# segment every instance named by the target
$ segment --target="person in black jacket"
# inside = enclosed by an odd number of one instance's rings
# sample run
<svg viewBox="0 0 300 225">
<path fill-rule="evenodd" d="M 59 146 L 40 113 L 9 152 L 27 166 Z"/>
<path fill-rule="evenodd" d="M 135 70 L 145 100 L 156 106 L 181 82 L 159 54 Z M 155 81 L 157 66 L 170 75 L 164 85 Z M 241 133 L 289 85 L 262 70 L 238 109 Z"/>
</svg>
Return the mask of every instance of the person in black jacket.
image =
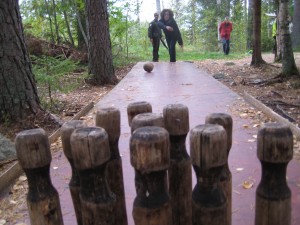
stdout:
<svg viewBox="0 0 300 225">
<path fill-rule="evenodd" d="M 160 40 L 162 36 L 162 33 L 160 28 L 158 25 L 158 21 L 159 15 L 158 13 L 154 13 L 154 20 L 149 24 L 148 33 L 148 37 L 149 37 L 153 47 L 153 62 L 158 62 L 159 58 L 159 54 L 158 53 L 160 44 Z"/>
<path fill-rule="evenodd" d="M 169 9 L 163 9 L 160 15 L 161 15 L 161 19 L 159 20 L 158 24 L 161 29 L 163 29 L 166 39 L 169 50 L 170 58 L 170 62 L 176 62 L 176 44 L 177 40 L 181 48 L 182 46 L 183 48 L 183 41 L 177 24 L 173 17 L 173 11 Z"/>
</svg>

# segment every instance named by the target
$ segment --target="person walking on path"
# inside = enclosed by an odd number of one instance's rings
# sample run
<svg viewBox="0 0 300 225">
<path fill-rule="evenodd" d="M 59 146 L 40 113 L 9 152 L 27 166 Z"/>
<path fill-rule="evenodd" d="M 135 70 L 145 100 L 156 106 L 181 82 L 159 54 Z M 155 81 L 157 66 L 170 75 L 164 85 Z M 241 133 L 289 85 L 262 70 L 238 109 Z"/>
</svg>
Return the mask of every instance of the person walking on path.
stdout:
<svg viewBox="0 0 300 225">
<path fill-rule="evenodd" d="M 219 31 L 220 34 L 223 47 L 223 51 L 225 55 L 228 55 L 230 50 L 230 35 L 233 29 L 232 23 L 229 21 L 229 17 L 225 17 L 225 20 L 220 24 Z"/>
<path fill-rule="evenodd" d="M 159 15 L 158 13 L 154 13 L 154 20 L 149 24 L 148 33 L 148 37 L 149 37 L 153 47 L 153 62 L 158 62 L 159 60 L 159 53 L 158 55 L 159 50 L 160 42 L 162 35 L 162 33 L 160 28 L 158 25 L 158 21 Z"/>
<path fill-rule="evenodd" d="M 161 19 L 159 20 L 158 24 L 161 29 L 163 29 L 166 39 L 169 50 L 170 60 L 170 62 L 176 62 L 176 42 L 177 44 L 177 41 L 181 48 L 182 46 L 183 48 L 183 41 L 177 24 L 173 17 L 174 15 L 172 10 L 168 9 L 163 9 L 160 15 Z"/>
</svg>

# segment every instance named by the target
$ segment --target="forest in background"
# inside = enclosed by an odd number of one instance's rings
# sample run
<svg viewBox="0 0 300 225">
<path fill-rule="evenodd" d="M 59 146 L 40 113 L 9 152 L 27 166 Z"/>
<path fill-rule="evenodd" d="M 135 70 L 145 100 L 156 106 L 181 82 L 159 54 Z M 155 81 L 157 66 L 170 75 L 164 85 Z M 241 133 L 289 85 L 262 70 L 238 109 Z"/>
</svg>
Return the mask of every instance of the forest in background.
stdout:
<svg viewBox="0 0 300 225">
<path fill-rule="evenodd" d="M 200 52 L 216 52 L 219 50 L 218 29 L 218 25 L 225 16 L 229 14 L 234 27 L 231 38 L 232 47 L 232 51 L 238 53 L 244 53 L 252 50 L 253 20 L 253 0 L 218 0 L 214 1 L 202 0 L 195 0 L 183 1 L 173 0 L 171 7 L 174 11 L 175 18 L 180 27 L 183 37 L 185 45 L 192 49 L 196 49 Z M 44 39 L 57 44 L 67 44 L 80 49 L 86 49 L 87 41 L 85 6 L 84 0 L 24 0 L 20 6 L 24 27 L 25 34 Z M 132 1 L 118 0 L 120 1 L 113 0 L 108 3 L 109 22 L 110 34 L 112 45 L 112 50 L 115 56 L 123 59 L 141 53 L 148 50 L 150 43 L 147 36 L 147 29 L 150 21 L 140 21 L 140 12 L 141 0 Z M 267 52 L 272 50 L 274 41 L 272 35 L 272 25 L 275 19 L 271 14 L 275 15 L 279 3 L 274 0 L 267 1 L 261 0 L 261 31 L 262 51 Z M 300 0 L 291 0 L 289 3 L 289 13 L 291 16 L 293 25 L 292 36 L 294 50 L 299 50 L 299 39 L 300 39 L 298 14 L 300 14 Z M 164 1 L 157 0 L 157 9 L 160 10 L 160 3 Z"/>
<path fill-rule="evenodd" d="M 116 68 L 151 59 L 152 47 L 146 32 L 150 21 L 140 21 L 140 13 L 141 1 L 71 0 L 22 0 L 20 7 L 17 1 L 3 0 L 0 4 L 0 17 L 5 19 L 0 21 L 0 48 L 3 52 L 0 56 L 0 76 L 1 80 L 0 103 L 0 121 L 4 123 L 25 118 L 29 115 L 35 115 L 39 112 L 46 115 L 48 109 L 53 105 L 52 92 L 57 91 L 68 91 L 77 87 L 69 87 L 70 79 L 78 79 L 93 85 L 117 84 L 118 80 L 115 75 Z M 240 58 L 247 54 L 252 56 L 251 66 L 258 66 L 264 63 L 261 52 L 272 51 L 274 41 L 272 35 L 272 25 L 275 19 L 274 13 L 278 14 L 277 20 L 278 48 L 274 60 L 282 63 L 282 71 L 280 75 L 285 76 L 299 75 L 292 52 L 299 50 L 300 0 L 276 0 L 272 1 L 258 0 L 187 0 L 183 1 L 173 0 L 171 6 L 183 37 L 185 48 L 177 52 L 179 60 L 197 61 L 207 58 Z M 218 35 L 218 25 L 229 14 L 234 28 L 231 38 L 231 52 L 229 56 L 224 56 L 220 50 L 221 44 Z M 160 61 L 167 61 L 168 51 L 161 46 L 160 51 Z M 163 1 L 156 0 L 157 11 L 162 10 Z M 289 30 L 289 17 L 293 25 L 291 32 Z"/>
</svg>

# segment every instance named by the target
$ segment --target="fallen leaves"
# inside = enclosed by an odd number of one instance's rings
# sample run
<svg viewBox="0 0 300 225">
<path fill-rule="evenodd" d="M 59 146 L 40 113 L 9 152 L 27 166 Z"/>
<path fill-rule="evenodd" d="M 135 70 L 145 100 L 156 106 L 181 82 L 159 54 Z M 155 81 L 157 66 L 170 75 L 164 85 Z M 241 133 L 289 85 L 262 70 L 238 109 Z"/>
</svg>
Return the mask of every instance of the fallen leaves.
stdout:
<svg viewBox="0 0 300 225">
<path fill-rule="evenodd" d="M 249 178 L 243 181 L 242 180 L 242 184 L 238 185 L 244 187 L 242 188 L 247 190 L 252 188 L 253 187 L 254 187 L 256 181 L 255 180 L 252 176 L 249 177 L 247 177 Z"/>
<path fill-rule="evenodd" d="M 254 185 L 255 184 L 251 181 L 244 181 L 242 185 L 244 189 L 249 189 L 253 187 Z"/>
<path fill-rule="evenodd" d="M 25 223 L 21 222 L 24 218 L 24 214 L 27 214 L 27 211 L 26 196 L 28 192 L 28 187 L 27 180 L 26 176 L 20 176 L 18 180 L 16 182 L 11 188 L 8 195 L 0 201 L 0 209 L 1 207 L 0 214 L 0 225 L 12 224 L 21 225 Z"/>
</svg>

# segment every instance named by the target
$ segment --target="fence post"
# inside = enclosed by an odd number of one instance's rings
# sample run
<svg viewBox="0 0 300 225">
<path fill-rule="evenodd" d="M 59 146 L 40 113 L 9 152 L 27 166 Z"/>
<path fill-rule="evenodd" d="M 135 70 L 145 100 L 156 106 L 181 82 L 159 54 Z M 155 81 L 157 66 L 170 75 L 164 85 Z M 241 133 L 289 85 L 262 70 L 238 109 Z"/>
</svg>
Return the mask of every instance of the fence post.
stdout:
<svg viewBox="0 0 300 225">
<path fill-rule="evenodd" d="M 27 177 L 29 188 L 27 197 L 27 201 L 30 220 L 32 225 L 62 225 L 63 221 L 59 199 L 58 193 L 51 183 L 50 174 L 49 174 L 51 159 L 50 144 L 47 135 L 43 129 L 38 128 L 38 129 L 25 130 L 17 134 L 15 141 L 17 154 L 19 162 Z"/>
<path fill-rule="evenodd" d="M 78 170 L 81 183 L 80 195 L 82 219 L 84 225 L 115 225 L 115 214 L 114 210 L 116 202 L 115 196 L 109 189 L 105 175 L 106 165 L 110 157 L 110 153 L 108 136 L 105 130 L 99 127 L 88 127 L 76 129 L 71 136 L 71 145 L 75 168 Z"/>
<path fill-rule="evenodd" d="M 171 199 L 172 209 L 173 225 L 192 225 L 192 181 L 191 160 L 187 152 L 185 143 L 186 141 L 186 137 L 189 131 L 189 112 L 187 107 L 181 104 L 171 104 L 164 107 L 163 112 L 165 123 L 166 129 L 169 133 L 170 143 L 170 167 L 168 171 L 169 183 L 169 190 Z"/>
<path fill-rule="evenodd" d="M 112 191 L 116 196 L 116 208 L 115 210 L 116 224 L 121 225 L 127 225 L 128 223 L 127 218 L 125 198 L 124 184 L 123 175 L 122 164 L 122 160 L 120 156 L 118 144 L 121 131 L 120 124 L 121 119 L 120 118 L 120 112 L 117 108 L 111 107 L 106 108 L 98 108 L 96 114 L 96 125 L 105 129 L 108 135 L 111 156 L 107 164 L 106 173 L 106 177 L 108 184 Z"/>
<path fill-rule="evenodd" d="M 127 107 L 128 123 L 131 128 L 131 123 L 134 117 L 139 114 L 143 113 L 152 112 L 152 108 L 151 104 L 145 101 L 141 101 L 137 102 L 134 102 L 129 104 Z"/>
<path fill-rule="evenodd" d="M 82 221 L 81 210 L 79 192 L 80 194 L 80 181 L 78 173 L 74 166 L 74 161 L 73 159 L 71 146 L 70 139 L 71 135 L 74 130 L 79 128 L 86 127 L 86 125 L 84 121 L 78 120 L 72 120 L 67 122 L 62 126 L 61 131 L 61 135 L 62 145 L 64 153 L 70 164 L 72 173 L 71 178 L 69 184 L 70 191 L 72 199 L 78 225 L 82 225 Z"/>
<path fill-rule="evenodd" d="M 229 154 L 232 144 L 232 131 L 233 123 L 232 118 L 229 114 L 221 113 L 212 113 L 207 116 L 205 120 L 206 125 L 207 124 L 217 124 L 223 126 L 226 132 L 227 136 L 227 147 L 226 152 L 227 156 L 226 163 L 222 169 L 221 175 L 220 178 L 221 186 L 224 192 L 226 198 L 227 204 L 226 206 L 227 210 L 227 214 L 225 214 L 229 217 L 225 220 L 227 220 L 227 225 L 230 225 L 232 222 L 232 175 L 230 169 L 229 170 L 228 159 Z"/>
<path fill-rule="evenodd" d="M 170 160 L 169 151 L 169 138 L 168 133 L 164 128 L 156 127 L 142 127 L 135 130 L 130 139 L 130 158 L 131 164 L 139 174 L 141 178 L 141 186 L 134 201 L 133 208 L 133 218 L 136 225 L 143 225 L 147 224 L 156 225 L 172 225 L 172 211 L 168 191 L 165 185 L 165 180 L 167 175 L 166 171 L 169 167 Z"/>
<path fill-rule="evenodd" d="M 258 158 L 261 162 L 262 168 L 262 175 L 260 183 L 257 188 L 256 193 L 255 225 L 281 224 L 287 225 L 291 225 L 291 192 L 286 181 L 286 169 L 289 162 L 293 157 L 293 136 L 289 127 L 285 125 L 277 123 L 269 123 L 259 130 L 257 142 L 257 154 Z"/>
<path fill-rule="evenodd" d="M 227 145 L 226 132 L 222 126 L 218 125 L 207 124 L 197 126 L 190 131 L 190 149 L 192 162 L 197 178 L 197 183 L 192 194 L 192 217 L 193 225 L 224 225 L 228 222 L 223 218 L 226 218 L 226 199 L 220 184 L 220 177 L 222 169 L 225 165 L 227 156 L 226 151 Z"/>
</svg>

